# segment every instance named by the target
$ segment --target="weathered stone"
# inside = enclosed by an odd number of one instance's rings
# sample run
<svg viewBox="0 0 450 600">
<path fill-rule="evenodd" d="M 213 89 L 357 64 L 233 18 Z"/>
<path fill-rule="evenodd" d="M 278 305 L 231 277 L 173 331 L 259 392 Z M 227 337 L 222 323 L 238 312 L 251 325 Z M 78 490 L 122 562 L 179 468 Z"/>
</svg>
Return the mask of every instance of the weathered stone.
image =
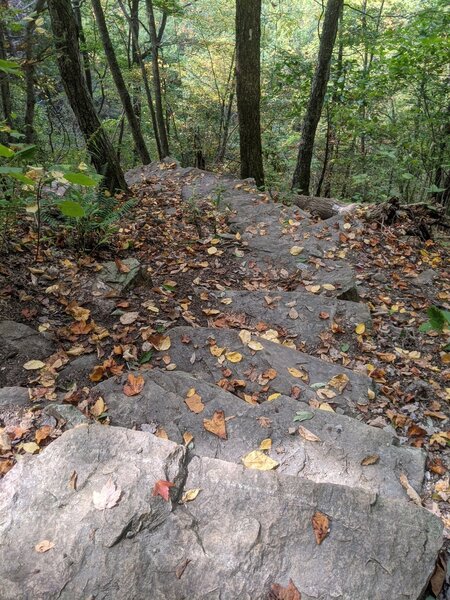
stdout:
<svg viewBox="0 0 450 600">
<path fill-rule="evenodd" d="M 94 290 L 107 292 L 109 290 L 113 290 L 119 294 L 122 294 L 126 289 L 132 285 L 141 274 L 141 266 L 138 260 L 134 258 L 130 258 L 120 261 L 130 269 L 126 272 L 121 272 L 114 261 L 107 262 L 103 264 L 103 268 L 98 275 L 98 280 L 94 285 Z"/>
<path fill-rule="evenodd" d="M 21 387 L 5 387 L 0 389 L 0 412 L 4 408 L 26 406 L 30 403 L 30 398 L 29 393 L 27 388 Z"/>
<path fill-rule="evenodd" d="M 55 351 L 55 346 L 48 334 L 41 333 L 26 325 L 17 322 L 4 320 L 0 322 L 0 387 L 11 385 L 22 385 L 26 383 L 29 373 L 23 369 L 23 364 L 32 359 L 41 360 L 45 359 Z"/>
<path fill-rule="evenodd" d="M 274 393 L 279 393 L 306 401 L 317 398 L 317 386 L 325 386 L 335 375 L 345 375 L 348 379 L 348 383 L 343 391 L 332 397 L 328 401 L 340 406 L 350 415 L 354 414 L 356 405 L 368 403 L 368 389 L 372 387 L 372 381 L 367 377 L 334 364 L 329 363 L 260 337 L 252 337 L 263 346 L 262 350 L 254 351 L 244 344 L 235 330 L 177 327 L 169 331 L 171 349 L 163 354 L 170 356 L 171 365 L 175 364 L 178 370 L 188 372 L 211 383 L 220 384 L 230 390 L 234 385 L 238 393 L 254 394 L 255 399 L 259 402 L 263 402 Z M 221 356 L 215 356 L 210 352 L 213 344 L 223 349 Z M 231 355 L 231 359 L 225 358 L 228 352 L 238 352 L 242 357 Z M 245 388 L 233 384 L 235 380 L 245 382 Z M 162 359 L 158 356 L 154 359 L 157 366 L 162 366 Z M 272 379 L 266 372 L 272 368 L 276 374 Z"/>
<path fill-rule="evenodd" d="M 79 410 L 76 407 L 69 404 L 58 404 L 50 403 L 43 409 L 43 414 L 55 418 L 63 429 L 71 429 L 77 426 L 89 423 L 89 419 Z"/>
<path fill-rule="evenodd" d="M 97 354 L 88 354 L 77 358 L 72 361 L 61 370 L 58 375 L 57 383 L 58 389 L 65 389 L 76 383 L 78 388 L 80 388 L 91 383 L 89 379 L 89 375 L 94 367 L 98 362 Z"/>
<path fill-rule="evenodd" d="M 253 406 L 216 386 L 197 379 L 186 373 L 152 370 L 144 375 L 146 383 L 139 396 L 128 397 L 123 392 L 123 383 L 113 378 L 98 385 L 93 392 L 102 396 L 106 403 L 111 424 L 130 428 L 152 425 L 155 433 L 158 427 L 164 429 L 171 441 L 184 444 L 183 434 L 193 435 L 192 450 L 193 454 L 240 463 L 243 456 L 258 448 L 262 440 L 270 438 L 271 447 L 267 454 L 279 463 L 278 472 L 306 478 L 318 482 L 326 482 L 358 487 L 391 497 L 408 498 L 398 478 L 404 472 L 411 484 L 420 494 L 426 456 L 422 450 L 399 447 L 397 437 L 352 419 L 323 410 L 316 410 L 283 395 L 273 401 Z M 227 440 L 223 440 L 203 429 L 203 419 L 210 419 L 216 411 L 223 411 L 226 418 L 231 417 L 227 424 Z M 194 389 L 206 407 L 197 415 L 187 407 L 185 400 L 190 389 Z M 319 442 L 308 441 L 297 432 L 300 424 L 320 438 Z M 294 422 L 297 413 L 304 413 L 311 417 L 305 422 Z M 364 466 L 360 463 L 369 456 L 373 456 L 376 464 Z"/>
<path fill-rule="evenodd" d="M 147 434 L 113 427 L 91 426 L 70 430 L 38 455 L 15 466 L 0 483 L 0 584 L 2 600 L 30 599 L 43 600 L 85 598 L 101 600 L 128 600 L 132 598 L 151 598 L 155 600 L 206 599 L 239 600 L 264 600 L 273 582 L 286 585 L 291 577 L 302 594 L 302 600 L 356 599 L 387 600 L 417 600 L 431 575 L 441 542 L 442 525 L 434 515 L 414 505 L 341 486 L 321 484 L 277 474 L 251 471 L 219 460 L 195 457 L 187 467 L 183 447 Z M 170 497 L 180 499 L 182 490 L 200 489 L 197 499 L 184 505 L 151 496 L 158 479 L 174 482 Z M 99 492 L 110 479 L 121 493 L 114 507 L 98 511 L 93 504 L 93 492 Z M 311 520 L 317 510 L 329 516 L 330 532 L 320 546 L 316 543 Z M 46 552 L 36 550 L 43 541 Z"/>
<path fill-rule="evenodd" d="M 298 291 L 292 292 L 266 291 L 227 291 L 221 292 L 210 292 L 211 306 L 220 310 L 224 315 L 235 316 L 244 314 L 246 318 L 245 324 L 241 324 L 240 328 L 245 328 L 246 324 L 254 326 L 264 323 L 271 327 L 280 328 L 285 331 L 287 336 L 291 337 L 298 348 L 302 350 L 312 350 L 322 343 L 320 334 L 329 331 L 333 322 L 340 323 L 344 333 L 354 333 L 354 328 L 358 323 L 370 323 L 370 313 L 366 305 L 360 303 L 343 301 Z"/>
</svg>

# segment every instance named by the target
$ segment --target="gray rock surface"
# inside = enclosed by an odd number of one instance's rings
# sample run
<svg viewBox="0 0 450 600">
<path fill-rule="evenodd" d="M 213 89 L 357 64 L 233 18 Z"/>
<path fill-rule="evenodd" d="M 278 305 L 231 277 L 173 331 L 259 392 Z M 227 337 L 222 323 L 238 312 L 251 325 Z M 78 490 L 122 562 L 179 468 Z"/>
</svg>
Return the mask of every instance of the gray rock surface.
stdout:
<svg viewBox="0 0 450 600">
<path fill-rule="evenodd" d="M 99 273 L 97 281 L 94 285 L 94 290 L 107 292 L 110 291 L 114 291 L 121 295 L 125 290 L 133 284 L 141 274 L 141 266 L 138 260 L 134 258 L 130 258 L 120 261 L 130 269 L 126 272 L 120 272 L 114 260 L 103 264 L 103 268 Z"/>
<path fill-rule="evenodd" d="M 195 437 L 189 448 L 194 454 L 239 463 L 243 457 L 253 450 L 257 450 L 264 439 L 271 439 L 272 445 L 267 454 L 279 463 L 278 472 L 306 478 L 318 482 L 326 482 L 358 487 L 387 496 L 407 498 L 398 478 L 405 472 L 410 483 L 420 493 L 424 473 L 425 453 L 417 449 L 398 447 L 398 439 L 384 431 L 364 424 L 350 418 L 322 410 L 314 410 L 309 406 L 284 396 L 260 405 L 251 405 L 218 387 L 195 378 L 187 373 L 153 370 L 145 374 L 146 385 L 138 396 L 128 397 L 123 393 L 123 383 L 114 377 L 98 385 L 93 392 L 102 396 L 106 403 L 111 424 L 129 428 L 144 426 L 162 427 L 171 441 L 184 444 L 183 434 L 190 434 Z M 215 411 L 223 411 L 226 418 L 232 417 L 227 423 L 227 440 L 223 440 L 203 429 L 203 419 L 211 419 Z M 194 389 L 206 407 L 197 415 L 186 406 L 185 400 L 190 389 Z M 298 432 L 299 424 L 320 438 L 319 442 L 307 441 Z M 294 418 L 299 411 L 313 417 L 305 421 L 295 423 Z M 376 464 L 364 466 L 360 463 L 369 456 L 379 457 Z"/>
<path fill-rule="evenodd" d="M 32 359 L 43 360 L 49 357 L 56 349 L 55 345 L 50 337 L 44 333 L 40 333 L 32 328 L 24 324 L 12 321 L 5 320 L 0 322 L 0 387 L 11 385 L 22 385 L 26 382 L 30 373 L 23 369 L 23 364 Z"/>
<path fill-rule="evenodd" d="M 232 291 L 228 290 L 224 292 L 210 292 L 210 306 L 220 310 L 224 315 L 246 315 L 246 323 L 254 326 L 259 323 L 264 323 L 272 327 L 278 327 L 285 331 L 299 349 L 304 350 L 316 349 L 321 343 L 320 334 L 329 331 L 333 322 L 339 323 L 343 328 L 343 333 L 354 333 L 355 326 L 360 323 L 370 324 L 370 313 L 366 305 L 359 303 L 338 300 L 299 291 L 290 292 L 268 291 Z"/>
<path fill-rule="evenodd" d="M 83 413 L 74 406 L 69 404 L 55 404 L 54 402 L 47 404 L 43 410 L 43 415 L 53 417 L 59 423 L 59 427 L 65 430 L 67 429 L 71 429 L 79 425 L 88 424 L 90 421 Z"/>
<path fill-rule="evenodd" d="M 349 414 L 355 414 L 356 404 L 368 404 L 368 389 L 372 387 L 372 381 L 367 377 L 344 368 L 259 337 L 254 337 L 264 348 L 259 351 L 254 351 L 244 344 L 235 330 L 204 328 L 176 327 L 168 332 L 171 342 L 171 347 L 164 355 L 170 356 L 170 362 L 179 370 L 190 373 L 199 378 L 215 384 L 219 383 L 230 390 L 235 380 L 245 381 L 245 393 L 254 395 L 257 402 L 263 402 L 274 393 L 280 393 L 306 402 L 319 396 L 322 392 L 314 386 L 325 386 L 334 376 L 343 375 L 348 378 L 348 383 L 342 392 L 335 391 L 335 395 L 328 400 Z M 228 352 L 238 352 L 243 358 L 237 362 L 233 362 L 225 357 Z M 214 356 L 211 352 L 212 344 L 224 349 L 221 357 Z M 269 369 L 274 369 L 277 375 L 270 379 L 266 374 Z M 160 355 L 153 360 L 157 366 L 161 366 Z M 294 374 L 287 369 L 296 369 Z"/>
<path fill-rule="evenodd" d="M 27 388 L 21 387 L 5 387 L 0 389 L 0 415 L 3 408 L 16 407 L 21 407 L 29 405 L 30 401 L 29 393 Z"/>
<path fill-rule="evenodd" d="M 77 598 L 103 600 L 125 600 L 147 598 L 154 600 L 237 600 L 264 600 L 272 583 L 288 584 L 290 577 L 302 594 L 302 600 L 393 600 L 417 600 L 430 577 L 441 542 L 442 525 L 434 515 L 414 505 L 342 486 L 315 483 L 270 472 L 262 473 L 214 459 L 196 457 L 187 466 L 184 448 L 145 433 L 110 427 L 92 426 L 78 428 L 66 433 L 38 455 L 15 466 L 0 483 L 0 584 L 2 600 L 73 600 Z M 97 509 L 92 499 L 110 480 L 120 494 L 111 508 Z M 311 520 L 317 510 L 329 516 L 330 532 L 320 546 L 316 543 Z M 151 494 L 157 480 L 174 481 L 170 503 Z M 177 504 L 183 489 L 201 489 L 196 499 L 186 504 Z M 35 550 L 45 540 L 46 553 Z"/>
<path fill-rule="evenodd" d="M 57 385 L 59 389 L 65 389 L 76 383 L 79 390 L 84 385 L 90 385 L 89 375 L 94 367 L 99 362 L 96 354 L 92 353 L 78 357 L 66 365 L 58 374 Z"/>
</svg>

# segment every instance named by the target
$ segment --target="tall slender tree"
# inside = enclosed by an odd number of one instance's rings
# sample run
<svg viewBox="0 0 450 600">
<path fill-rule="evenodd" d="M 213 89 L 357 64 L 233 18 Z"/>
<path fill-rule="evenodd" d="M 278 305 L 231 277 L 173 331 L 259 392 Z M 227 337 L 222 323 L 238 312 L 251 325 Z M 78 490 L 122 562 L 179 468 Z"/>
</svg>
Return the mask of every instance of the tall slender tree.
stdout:
<svg viewBox="0 0 450 600">
<path fill-rule="evenodd" d="M 146 6 L 149 25 L 150 39 L 152 47 L 152 64 L 153 82 L 155 102 L 155 109 L 161 149 L 164 157 L 169 156 L 169 146 L 167 130 L 164 115 L 164 110 L 163 106 L 161 80 L 159 66 L 159 42 L 152 0 L 146 0 Z"/>
<path fill-rule="evenodd" d="M 320 41 L 317 65 L 314 76 L 305 117 L 303 122 L 297 162 L 293 177 L 292 188 L 305 195 L 309 195 L 311 175 L 311 167 L 315 137 L 323 106 L 330 73 L 330 65 L 338 28 L 339 17 L 343 4 L 343 0 L 328 0 L 325 12 L 323 27 Z"/>
<path fill-rule="evenodd" d="M 81 63 L 77 24 L 70 0 L 48 0 L 48 5 L 58 65 L 62 81 L 68 100 L 77 120 L 80 129 L 84 137 L 94 165 L 97 171 L 104 175 L 106 187 L 111 190 L 120 189 L 127 189 L 127 187 L 117 155 L 99 119 L 87 86 L 83 68 Z"/>
<path fill-rule="evenodd" d="M 35 62 L 34 47 L 36 20 L 44 9 L 46 4 L 46 0 L 36 0 L 33 10 L 32 17 L 27 23 L 25 35 L 25 61 L 24 66 L 26 94 L 26 101 L 24 123 L 25 142 L 32 144 L 35 140 L 34 122 L 36 103 L 36 69 Z"/>
<path fill-rule="evenodd" d="M 264 174 L 262 152 L 260 106 L 261 88 L 260 46 L 261 42 L 261 0 L 236 0 L 236 81 L 237 103 L 239 122 L 240 142 L 241 178 L 253 177 L 259 187 L 264 184 Z"/>
<path fill-rule="evenodd" d="M 84 31 L 82 17 L 81 8 L 81 4 L 83 0 L 73 0 L 73 8 L 78 28 L 78 34 L 83 62 L 85 75 L 87 86 L 91 96 L 93 96 L 93 81 L 91 69 L 89 53 L 86 44 L 86 39 Z"/>
<path fill-rule="evenodd" d="M 151 162 L 151 158 L 144 139 L 139 121 L 134 111 L 133 103 L 122 74 L 109 33 L 103 9 L 100 0 L 91 0 L 100 35 L 109 66 L 131 131 L 136 149 L 143 164 L 147 164 Z"/>
</svg>

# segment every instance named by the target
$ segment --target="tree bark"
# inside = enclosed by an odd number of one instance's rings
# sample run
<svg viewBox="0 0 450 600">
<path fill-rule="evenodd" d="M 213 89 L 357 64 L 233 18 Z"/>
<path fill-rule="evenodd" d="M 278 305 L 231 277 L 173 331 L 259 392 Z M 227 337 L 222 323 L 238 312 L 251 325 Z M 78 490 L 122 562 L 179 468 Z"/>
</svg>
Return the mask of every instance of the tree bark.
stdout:
<svg viewBox="0 0 450 600">
<path fill-rule="evenodd" d="M 132 100 L 127 88 L 115 54 L 113 45 L 108 30 L 104 14 L 100 0 L 91 0 L 100 35 L 108 63 L 130 128 L 136 149 L 143 164 L 149 164 L 151 160 L 145 141 L 143 137 L 139 121 L 134 111 Z"/>
<path fill-rule="evenodd" d="M 35 81 L 36 77 L 35 59 L 33 49 L 33 44 L 36 19 L 45 8 L 46 0 L 37 0 L 33 10 L 33 20 L 27 23 L 25 37 L 25 62 L 24 66 L 26 90 L 26 101 L 24 123 L 24 127 L 25 143 L 32 144 L 35 140 L 34 119 L 35 115 L 36 99 Z"/>
<path fill-rule="evenodd" d="M 10 127 L 12 126 L 12 99 L 8 73 L 0 73 L 0 92 L 2 104 L 3 117 L 7 125 Z M 7 49 L 6 23 L 3 14 L 0 17 L 0 59 L 7 60 L 7 54 L 6 47 Z M 8 0 L 0 0 L 0 8 L 2 13 L 8 10 L 9 7 Z"/>
<path fill-rule="evenodd" d="M 259 187 L 264 184 L 264 175 L 262 153 L 260 106 L 261 86 L 260 48 L 261 40 L 261 0 L 236 0 L 236 85 L 240 140 L 241 178 L 253 177 Z"/>
<path fill-rule="evenodd" d="M 170 155 L 167 131 L 164 116 L 164 110 L 163 106 L 161 80 L 159 66 L 159 46 L 158 33 L 156 27 L 153 4 L 152 0 L 146 0 L 146 5 L 149 24 L 150 39 L 152 47 L 152 68 L 154 89 L 156 117 L 162 153 L 164 158 Z"/>
<path fill-rule="evenodd" d="M 117 155 L 109 139 L 100 122 L 87 86 L 81 63 L 76 20 L 70 0 L 48 0 L 48 5 L 58 64 L 62 82 L 68 99 L 84 138 L 93 163 L 97 171 L 105 177 L 104 185 L 111 191 L 118 189 L 126 190 L 127 187 Z"/>
<path fill-rule="evenodd" d="M 93 83 L 92 74 L 90 66 L 90 59 L 89 54 L 86 47 L 86 40 L 83 27 L 81 11 L 80 6 L 80 0 L 73 0 L 73 8 L 78 28 L 78 36 L 81 47 L 81 52 L 83 60 L 84 70 L 87 85 L 90 95 L 93 96 Z"/>
<path fill-rule="evenodd" d="M 303 124 L 296 168 L 293 177 L 292 188 L 305 195 L 309 195 L 311 175 L 311 166 L 315 137 L 322 110 L 330 73 L 330 65 L 339 22 L 339 17 L 343 4 L 343 0 L 328 0 L 326 8 L 322 33 L 319 49 L 318 60 L 310 94 L 306 115 Z"/>
</svg>

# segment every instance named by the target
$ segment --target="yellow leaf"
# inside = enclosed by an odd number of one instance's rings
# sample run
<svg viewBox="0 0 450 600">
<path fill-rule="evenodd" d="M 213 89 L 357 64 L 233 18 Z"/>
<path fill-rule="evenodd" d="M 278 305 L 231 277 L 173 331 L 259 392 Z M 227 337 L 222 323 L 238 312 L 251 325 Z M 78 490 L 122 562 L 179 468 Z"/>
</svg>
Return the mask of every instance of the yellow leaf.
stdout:
<svg viewBox="0 0 450 600">
<path fill-rule="evenodd" d="M 224 353 L 225 349 L 225 348 L 218 347 L 218 346 L 214 344 L 215 345 L 210 346 L 210 352 L 213 356 L 218 357 L 219 357 Z"/>
<path fill-rule="evenodd" d="M 315 294 L 319 293 L 320 289 L 321 289 L 321 285 L 311 285 L 309 286 L 305 286 L 305 289 L 310 292 Z"/>
<path fill-rule="evenodd" d="M 298 369 L 291 367 L 290 366 L 287 370 L 293 377 L 301 379 L 304 381 L 308 381 L 308 375 L 304 372 Z"/>
<path fill-rule="evenodd" d="M 105 412 L 106 406 L 104 401 L 103 398 L 99 397 L 95 403 L 91 408 L 90 410 L 91 414 L 95 417 L 99 417 L 101 414 Z"/>
<path fill-rule="evenodd" d="M 281 393 L 272 393 L 267 399 L 268 402 L 273 401 L 280 397 L 281 395 Z"/>
<path fill-rule="evenodd" d="M 190 502 L 196 499 L 201 490 L 201 488 L 197 488 L 195 489 L 191 489 L 186 491 L 183 495 L 181 501 L 183 503 Z"/>
<path fill-rule="evenodd" d="M 260 450 L 254 450 L 249 453 L 241 459 L 244 465 L 244 466 L 250 469 L 254 469 L 264 471 L 273 470 L 280 464 L 265 454 Z"/>
<path fill-rule="evenodd" d="M 168 436 L 167 432 L 161 427 L 159 427 L 156 432 L 155 435 L 158 438 L 167 440 L 169 439 Z"/>
<path fill-rule="evenodd" d="M 305 440 L 313 442 L 321 442 L 321 439 L 309 430 L 302 426 L 299 426 L 298 431 L 299 433 Z"/>
<path fill-rule="evenodd" d="M 186 446 L 187 446 L 193 441 L 194 437 L 191 433 L 187 432 L 186 431 L 183 435 L 183 440 Z"/>
<path fill-rule="evenodd" d="M 256 351 L 260 351 L 264 349 L 264 346 L 259 342 L 255 341 L 251 341 L 248 343 L 248 347 L 252 350 Z"/>
<path fill-rule="evenodd" d="M 27 370 L 38 370 L 46 366 L 45 363 L 39 360 L 30 360 L 23 365 L 23 368 Z"/>
<path fill-rule="evenodd" d="M 359 335 L 361 335 L 365 332 L 366 328 L 366 327 L 364 323 L 359 323 L 355 328 L 355 333 Z"/>
<path fill-rule="evenodd" d="M 199 394 L 195 393 L 194 389 L 194 393 L 189 396 L 185 399 L 185 402 L 188 407 L 190 411 L 195 412 L 193 413 L 198 414 L 203 411 L 205 407 Z"/>
<path fill-rule="evenodd" d="M 324 402 L 319 405 L 319 409 L 324 411 L 331 412 L 335 412 L 333 408 L 326 402 Z"/>
<path fill-rule="evenodd" d="M 298 256 L 303 250 L 305 248 L 298 246 L 292 246 L 290 250 L 290 254 L 294 256 Z"/>
<path fill-rule="evenodd" d="M 207 249 L 207 253 L 210 255 L 212 255 L 217 254 L 218 250 L 216 247 L 212 246 Z"/>
<path fill-rule="evenodd" d="M 379 462 L 380 458 L 381 457 L 377 454 L 373 454 L 375 455 L 370 455 L 365 457 L 361 462 L 361 465 L 364 466 L 368 466 L 373 465 Z"/>
<path fill-rule="evenodd" d="M 328 386 L 332 387 L 335 389 L 340 393 L 342 393 L 346 387 L 349 382 L 349 377 L 344 373 L 342 373 L 335 376 L 328 382 Z"/>
<path fill-rule="evenodd" d="M 368 396 L 369 400 L 371 400 L 375 399 L 376 395 L 374 391 L 373 390 L 369 388 L 368 391 Z"/>
<path fill-rule="evenodd" d="M 38 444 L 34 442 L 27 442 L 20 445 L 20 447 L 27 453 L 34 454 L 37 452 L 39 452 L 40 448 Z"/>
<path fill-rule="evenodd" d="M 225 354 L 226 359 L 231 362 L 233 363 L 237 363 L 242 361 L 242 357 L 243 358 L 241 354 L 237 352 L 229 352 Z"/>
<path fill-rule="evenodd" d="M 261 451 L 270 450 L 272 446 L 272 440 L 269 438 L 265 438 L 260 444 L 259 448 Z"/>
<path fill-rule="evenodd" d="M 334 285 L 325 283 L 321 286 L 326 290 L 331 291 L 336 290 L 336 287 Z"/>
<path fill-rule="evenodd" d="M 245 329 L 240 331 L 239 336 L 243 344 L 248 345 L 251 340 L 251 332 Z"/>
</svg>

